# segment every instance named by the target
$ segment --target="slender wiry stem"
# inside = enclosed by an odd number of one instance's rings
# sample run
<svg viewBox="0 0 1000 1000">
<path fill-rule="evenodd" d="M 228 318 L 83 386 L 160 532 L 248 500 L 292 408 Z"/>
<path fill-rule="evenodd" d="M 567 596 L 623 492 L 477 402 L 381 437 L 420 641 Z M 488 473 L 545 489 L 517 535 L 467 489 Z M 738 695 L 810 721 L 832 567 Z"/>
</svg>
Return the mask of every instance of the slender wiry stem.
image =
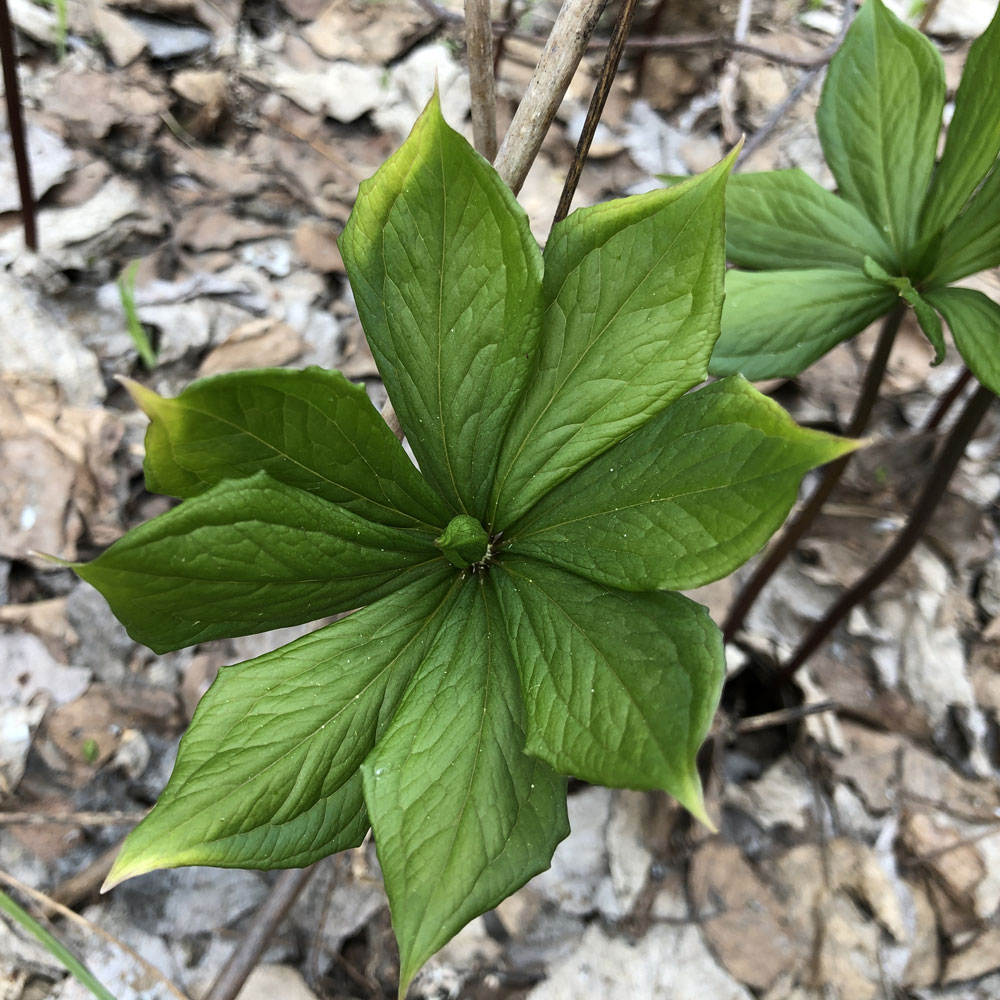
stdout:
<svg viewBox="0 0 1000 1000">
<path fill-rule="evenodd" d="M 472 125 L 475 148 L 491 163 L 497 154 L 496 114 L 493 41 L 489 0 L 465 0 L 465 22 L 467 55 L 469 71 Z"/>
<path fill-rule="evenodd" d="M 807 531 L 839 481 L 850 459 L 849 454 L 826 466 L 819 484 L 802 509 L 785 527 L 781 535 L 738 594 L 722 626 L 725 641 L 730 642 L 743 624 L 746 616 L 764 587 Z M 846 432 L 848 437 L 858 437 L 864 432 L 874 406 L 890 352 L 905 311 L 905 305 L 900 305 L 885 317 L 873 355 L 869 362 L 862 387 Z"/>
<path fill-rule="evenodd" d="M 614 80 L 625 44 L 630 32 L 638 0 L 623 0 L 600 74 L 592 96 L 585 121 L 555 214 L 553 222 L 557 223 L 567 215 L 580 178 L 581 172 L 601 117 Z"/>
<path fill-rule="evenodd" d="M 499 75 L 501 63 L 504 55 L 505 41 L 513 30 L 514 0 L 505 0 L 504 12 L 500 28 L 496 35 L 493 69 L 494 69 L 494 78 Z M 496 32 L 496 25 L 492 29 Z"/>
<path fill-rule="evenodd" d="M 824 617 L 808 634 L 779 674 L 781 681 L 790 678 L 823 643 L 848 612 L 866 598 L 899 568 L 923 534 L 929 520 L 946 491 L 947 486 L 972 437 L 995 397 L 990 390 L 980 386 L 969 400 L 946 439 L 933 466 L 928 472 L 924 487 L 904 527 L 888 550 L 866 574 L 842 595 Z"/>
<path fill-rule="evenodd" d="M 35 208 L 25 136 L 17 70 L 17 59 L 12 25 L 6 0 L 0 0 L 0 60 L 2 64 L 6 103 L 11 143 L 16 169 L 22 212 L 22 222 L 25 244 L 30 250 L 37 251 L 38 246 Z"/>
<path fill-rule="evenodd" d="M 837 36 L 820 61 L 814 62 L 794 86 L 785 99 L 771 114 L 765 124 L 747 140 L 738 158 L 735 170 L 740 170 L 758 148 L 764 145 L 787 113 L 802 97 L 819 76 L 825 66 L 842 44 L 854 16 L 854 5 L 852 0 L 844 0 L 843 12 Z"/>
<path fill-rule="evenodd" d="M 942 397 L 922 428 L 924 433 L 934 431 L 943 420 L 972 378 L 972 372 L 965 366 L 952 385 Z"/>
<path fill-rule="evenodd" d="M 495 163 L 496 170 L 515 194 L 519 191 L 567 89 L 607 0 L 565 0 L 560 10 L 534 72 L 498 153 Z"/>
<path fill-rule="evenodd" d="M 315 872 L 317 864 L 307 868 L 282 871 L 266 901 L 255 914 L 248 932 L 221 970 L 203 1000 L 234 1000 L 262 955 L 276 930 L 292 905 Z"/>
<path fill-rule="evenodd" d="M 710 48 L 754 54 L 777 64 L 795 66 L 808 69 L 825 66 L 836 50 L 834 45 L 815 56 L 797 56 L 748 42 L 739 42 L 731 37 L 715 34 L 676 35 L 637 37 L 627 41 L 627 48 L 641 50 L 671 51 Z M 417 4 L 440 24 L 461 24 L 464 19 L 463 14 L 443 8 L 433 0 L 414 0 Z M 543 40 L 540 36 L 528 32 L 512 30 L 506 22 L 494 22 L 493 27 L 494 32 L 510 38 L 541 44 Z M 588 42 L 586 49 L 603 49 L 608 43 L 608 39 L 601 38 Z"/>
</svg>

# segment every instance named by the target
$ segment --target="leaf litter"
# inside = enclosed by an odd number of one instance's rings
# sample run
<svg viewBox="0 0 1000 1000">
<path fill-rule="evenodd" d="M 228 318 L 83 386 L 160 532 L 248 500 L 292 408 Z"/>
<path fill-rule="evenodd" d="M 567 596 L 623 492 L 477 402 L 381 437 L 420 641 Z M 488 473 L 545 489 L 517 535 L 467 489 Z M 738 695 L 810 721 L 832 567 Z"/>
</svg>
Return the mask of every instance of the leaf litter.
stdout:
<svg viewBox="0 0 1000 1000">
<path fill-rule="evenodd" d="M 415 5 L 288 0 L 245 7 L 194 0 L 141 0 L 69 7 L 68 57 L 55 61 L 56 16 L 47 8 L 14 0 L 43 238 L 39 255 L 24 254 L 11 200 L 0 201 L 0 296 L 16 321 L 0 324 L 0 679 L 0 813 L 142 812 L 164 784 L 193 701 L 220 665 L 255 653 L 224 640 L 156 659 L 130 641 L 64 573 L 34 560 L 36 549 L 69 559 L 93 554 L 163 504 L 141 490 L 141 421 L 112 378 L 116 373 L 145 378 L 154 390 L 172 395 L 197 375 L 263 364 L 335 363 L 384 399 L 335 246 L 358 186 L 405 136 L 437 76 L 449 121 L 464 121 L 469 99 L 461 68 L 430 15 Z M 882 997 L 887 984 L 921 997 L 995 997 L 1000 965 L 995 919 L 1000 903 L 1000 798 L 996 791 L 1000 705 L 1000 611 L 994 510 L 1000 444 L 995 421 L 971 447 L 948 502 L 915 555 L 811 663 L 796 696 L 838 702 L 837 711 L 750 735 L 719 727 L 710 742 L 709 809 L 721 833 L 694 828 L 662 795 L 579 787 L 569 798 L 574 830 L 547 871 L 448 945 L 413 987 L 418 996 L 562 996 L 834 998 Z M 857 462 L 816 531 L 778 577 L 748 623 L 755 647 L 787 651 L 902 520 L 921 470 L 916 431 L 956 371 L 946 365 L 928 375 L 923 341 L 902 333 L 876 429 L 886 443 Z M 724 152 L 714 61 L 705 51 L 653 54 L 620 74 L 577 204 L 650 187 L 652 173 L 702 170 Z M 379 871 L 370 845 L 325 864 L 251 979 L 245 997 L 351 995 L 391 990 L 394 967 Z M 206 990 L 273 878 L 259 873 L 198 870 L 153 874 L 85 911 L 194 996 Z M 0 825 L 0 868 L 51 891 L 117 843 L 127 827 L 66 822 L 60 825 Z M 774 386 L 797 419 L 845 420 L 871 338 L 835 350 L 792 384 Z M 536 236 L 544 239 L 598 61 L 583 66 L 523 191 Z M 757 170 L 796 165 L 829 186 L 813 129 L 815 87 L 789 113 L 749 165 Z M 840 19 L 834 6 L 799 25 L 787 3 L 756 10 L 750 40 L 796 55 L 819 52 Z M 743 128 L 761 127 L 801 72 L 746 55 L 737 74 L 736 115 Z M 0 940 L 5 997 L 76 997 L 75 986 L 5 933 Z M 164 987 L 116 947 L 64 930 L 119 997 L 168 995 Z M 158 368 L 144 376 L 127 336 L 114 281 L 138 259 L 137 312 L 160 352 Z M 780 708 L 755 664 L 736 653 L 723 721 Z M 944 2 L 930 28 L 940 33 L 951 80 L 979 23 L 974 6 Z M 512 38 L 500 68 L 501 120 L 524 88 L 537 47 Z M 679 10 L 660 32 L 718 29 L 705 12 Z M 524 13 L 526 30 L 544 30 L 551 4 Z M 4 141 L 0 178 L 12 176 Z M 180 898 L 200 907 L 195 922 Z"/>
</svg>

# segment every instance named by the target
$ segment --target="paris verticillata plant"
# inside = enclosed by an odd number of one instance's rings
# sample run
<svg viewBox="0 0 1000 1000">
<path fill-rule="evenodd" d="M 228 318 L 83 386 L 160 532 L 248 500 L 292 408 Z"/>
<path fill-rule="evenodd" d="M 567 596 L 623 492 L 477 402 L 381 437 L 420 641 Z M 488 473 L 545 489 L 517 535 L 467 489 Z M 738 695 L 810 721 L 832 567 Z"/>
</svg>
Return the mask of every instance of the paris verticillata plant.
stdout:
<svg viewBox="0 0 1000 1000">
<path fill-rule="evenodd" d="M 970 49 L 940 162 L 936 161 L 946 89 L 942 57 L 926 37 L 903 23 L 878 0 L 866 0 L 830 65 L 817 114 L 820 141 L 839 190 L 839 198 L 796 169 L 740 174 L 730 179 L 727 194 L 727 256 L 741 269 L 728 272 L 721 334 L 710 365 L 714 375 L 742 372 L 747 378 L 793 377 L 836 345 L 904 302 L 911 308 L 940 361 L 945 353 L 941 316 L 946 321 L 961 356 L 981 384 L 1000 393 L 1000 305 L 978 290 L 951 286 L 961 279 L 1000 264 L 1000 11 Z"/>
<path fill-rule="evenodd" d="M 159 652 L 360 610 L 257 659 L 221 669 L 181 744 L 173 775 L 151 814 L 128 837 L 107 885 L 154 869 L 192 864 L 264 868 L 299 867 L 358 844 L 372 826 L 400 949 L 400 996 L 424 961 L 465 924 L 546 868 L 567 827 L 565 775 L 611 786 L 667 790 L 696 816 L 706 818 L 694 759 L 717 704 L 724 670 L 720 635 L 703 608 L 676 592 L 723 576 L 760 549 L 787 513 L 805 471 L 848 452 L 855 444 L 801 428 L 738 376 L 692 391 L 705 377 L 722 310 L 724 193 L 732 158 L 686 184 L 576 212 L 554 228 L 543 254 L 531 236 L 525 215 L 488 163 L 444 123 L 434 98 L 401 148 L 363 187 L 340 243 L 364 327 L 419 471 L 359 388 L 331 370 L 258 370 L 204 379 L 170 400 L 137 385 L 131 391 L 150 418 L 145 469 L 149 488 L 184 500 L 178 507 L 133 531 L 77 572 L 101 591 L 134 638 Z"/>
</svg>

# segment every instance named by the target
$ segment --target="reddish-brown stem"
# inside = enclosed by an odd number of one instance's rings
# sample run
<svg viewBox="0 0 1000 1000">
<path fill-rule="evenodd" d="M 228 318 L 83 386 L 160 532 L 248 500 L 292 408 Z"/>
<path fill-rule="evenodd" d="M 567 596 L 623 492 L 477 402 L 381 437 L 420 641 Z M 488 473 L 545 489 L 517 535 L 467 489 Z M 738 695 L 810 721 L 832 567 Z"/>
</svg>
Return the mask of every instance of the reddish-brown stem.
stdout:
<svg viewBox="0 0 1000 1000">
<path fill-rule="evenodd" d="M 955 381 L 938 403 L 922 429 L 924 433 L 934 431 L 940 424 L 972 378 L 972 373 L 968 368 L 964 367 Z"/>
<path fill-rule="evenodd" d="M 732 641 L 764 587 L 806 533 L 839 481 L 851 457 L 846 456 L 826 466 L 819 485 L 796 516 L 788 523 L 777 541 L 737 595 L 722 626 L 723 635 L 726 642 Z M 862 388 L 846 431 L 847 437 L 858 437 L 864 432 L 878 394 L 890 352 L 905 311 L 905 305 L 900 305 L 887 315 L 883 323 L 875 349 L 867 368 Z"/>
<path fill-rule="evenodd" d="M 652 14 L 647 20 L 644 27 L 646 37 L 656 36 L 661 30 L 664 18 L 669 7 L 670 0 L 658 0 Z M 635 62 L 635 92 L 641 96 L 649 57 L 652 52 L 649 48 L 640 50 Z"/>
<path fill-rule="evenodd" d="M 0 58 L 2 66 L 11 143 L 15 164 L 22 210 L 22 224 L 26 246 L 34 252 L 38 249 L 35 209 L 25 135 L 17 71 L 17 60 L 13 29 L 6 0 L 0 0 Z"/>
<path fill-rule="evenodd" d="M 567 216 L 583 167 L 613 83 L 625 44 L 630 32 L 638 0 L 623 0 L 588 110 L 584 124 L 553 220 L 556 224 Z"/>
<path fill-rule="evenodd" d="M 234 1000 L 262 955 L 276 930 L 292 905 L 315 872 L 317 864 L 307 868 L 282 871 L 270 894 L 253 918 L 249 930 L 221 970 L 203 1000 Z"/>
<path fill-rule="evenodd" d="M 815 625 L 779 673 L 780 681 L 788 680 L 824 642 L 839 622 L 857 605 L 866 598 L 899 568 L 922 535 L 972 437 L 995 397 L 990 390 L 980 386 L 969 400 L 946 439 L 933 466 L 929 471 L 924 487 L 904 527 L 888 550 L 868 572 L 841 596 L 820 622 Z"/>
</svg>

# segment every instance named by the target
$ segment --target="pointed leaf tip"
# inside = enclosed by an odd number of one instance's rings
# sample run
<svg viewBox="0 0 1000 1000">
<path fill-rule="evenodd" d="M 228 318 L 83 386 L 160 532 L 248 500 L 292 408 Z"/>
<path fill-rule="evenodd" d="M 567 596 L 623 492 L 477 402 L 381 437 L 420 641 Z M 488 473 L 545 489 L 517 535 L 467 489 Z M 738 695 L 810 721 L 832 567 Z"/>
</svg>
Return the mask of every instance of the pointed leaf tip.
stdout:
<svg viewBox="0 0 1000 1000">
<path fill-rule="evenodd" d="M 126 376 L 117 375 L 116 379 L 122 385 L 139 408 L 144 413 L 152 420 L 160 413 L 163 397 L 139 382 Z"/>
</svg>

